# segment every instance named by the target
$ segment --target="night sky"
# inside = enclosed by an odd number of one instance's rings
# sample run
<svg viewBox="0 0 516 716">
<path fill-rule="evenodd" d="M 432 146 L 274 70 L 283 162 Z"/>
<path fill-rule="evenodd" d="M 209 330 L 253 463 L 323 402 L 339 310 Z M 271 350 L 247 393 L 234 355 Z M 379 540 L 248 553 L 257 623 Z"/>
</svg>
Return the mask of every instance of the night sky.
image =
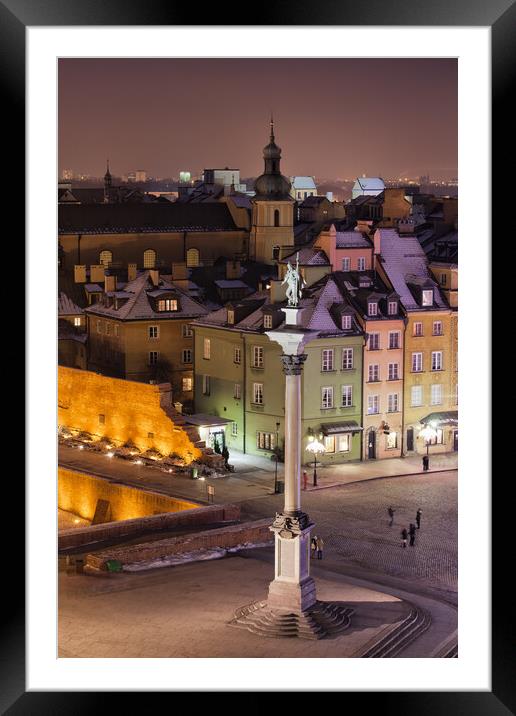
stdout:
<svg viewBox="0 0 516 716">
<path fill-rule="evenodd" d="M 451 59 L 135 59 L 67 59 L 59 61 L 59 171 L 70 167 L 74 172 L 102 176 L 109 156 L 112 175 L 119 176 L 135 169 L 145 169 L 150 176 L 176 177 L 181 169 L 197 174 L 204 168 L 239 167 L 242 177 L 255 176 L 263 171 L 262 148 L 267 143 L 270 112 L 274 113 L 277 142 L 282 149 L 282 173 L 289 175 L 314 175 L 319 179 L 350 179 L 363 174 L 387 178 L 414 177 L 429 173 L 432 179 L 448 179 L 457 176 L 457 60 Z"/>
</svg>

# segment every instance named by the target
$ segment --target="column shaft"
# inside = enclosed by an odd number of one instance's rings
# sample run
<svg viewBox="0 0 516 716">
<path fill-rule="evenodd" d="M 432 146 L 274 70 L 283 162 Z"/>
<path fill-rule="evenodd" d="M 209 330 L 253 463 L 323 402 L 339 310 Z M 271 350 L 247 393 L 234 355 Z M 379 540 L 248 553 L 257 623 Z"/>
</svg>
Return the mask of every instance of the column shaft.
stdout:
<svg viewBox="0 0 516 716">
<path fill-rule="evenodd" d="M 286 374 L 285 403 L 285 497 L 284 510 L 286 514 L 296 514 L 301 510 L 300 479 L 301 443 L 301 374 Z"/>
</svg>

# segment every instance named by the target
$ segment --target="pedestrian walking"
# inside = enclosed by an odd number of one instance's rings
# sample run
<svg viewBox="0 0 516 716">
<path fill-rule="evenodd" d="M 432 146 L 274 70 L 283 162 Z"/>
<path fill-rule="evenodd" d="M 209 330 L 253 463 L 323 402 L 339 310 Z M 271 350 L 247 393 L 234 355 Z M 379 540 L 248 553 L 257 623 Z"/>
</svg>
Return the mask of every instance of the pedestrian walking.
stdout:
<svg viewBox="0 0 516 716">
<path fill-rule="evenodd" d="M 322 559 L 323 554 L 324 542 L 322 538 L 323 537 L 317 537 L 316 541 L 317 551 L 317 557 L 319 560 Z"/>
<path fill-rule="evenodd" d="M 307 488 L 308 475 L 305 469 L 303 472 L 302 479 L 303 477 L 303 490 L 306 490 Z"/>
<path fill-rule="evenodd" d="M 416 526 L 412 523 L 410 523 L 409 527 L 410 543 L 409 541 L 410 546 L 414 546 L 415 544 Z"/>
<path fill-rule="evenodd" d="M 407 544 L 408 533 L 406 528 L 403 528 L 401 531 L 402 545 L 403 548 L 406 548 Z"/>
<path fill-rule="evenodd" d="M 416 520 L 417 528 L 420 529 L 421 518 L 422 510 L 419 508 L 417 511 L 416 516 Z"/>
<path fill-rule="evenodd" d="M 390 519 L 389 526 L 391 526 L 393 525 L 394 513 L 395 512 L 391 505 L 388 509 L 388 514 Z"/>
<path fill-rule="evenodd" d="M 429 457 L 428 455 L 424 455 L 422 459 L 423 469 L 423 471 L 428 471 L 429 465 Z"/>
<path fill-rule="evenodd" d="M 314 558 L 315 556 L 316 551 L 317 547 L 317 536 L 315 535 L 311 540 L 311 558 Z"/>
</svg>

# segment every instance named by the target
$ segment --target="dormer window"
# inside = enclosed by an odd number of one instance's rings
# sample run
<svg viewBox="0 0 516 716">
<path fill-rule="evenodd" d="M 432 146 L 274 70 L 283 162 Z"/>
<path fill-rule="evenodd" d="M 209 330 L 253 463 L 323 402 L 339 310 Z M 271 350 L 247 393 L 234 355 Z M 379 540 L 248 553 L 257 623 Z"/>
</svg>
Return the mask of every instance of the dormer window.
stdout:
<svg viewBox="0 0 516 716">
<path fill-rule="evenodd" d="M 342 329 L 345 330 L 350 330 L 352 326 L 352 316 L 350 315 L 343 315 L 342 318 Z"/>
<path fill-rule="evenodd" d="M 433 294 L 433 289 L 428 289 L 430 290 L 423 290 L 422 293 L 422 306 L 432 306 L 434 297 Z"/>
<path fill-rule="evenodd" d="M 178 311 L 178 304 L 177 299 L 166 298 L 168 299 L 160 299 L 158 302 L 158 312 L 163 312 Z"/>
<path fill-rule="evenodd" d="M 235 319 L 235 313 L 233 309 L 228 309 L 227 312 L 227 323 L 231 325 L 234 325 Z"/>
<path fill-rule="evenodd" d="M 378 314 L 378 306 L 377 302 L 369 302 L 368 305 L 368 315 L 371 316 L 377 316 Z"/>
<path fill-rule="evenodd" d="M 398 305 L 397 301 L 389 301 L 388 304 L 388 314 L 391 315 L 396 315 L 398 311 Z"/>
<path fill-rule="evenodd" d="M 272 315 L 270 314 L 264 314 L 263 323 L 264 328 L 267 329 L 272 329 Z"/>
</svg>

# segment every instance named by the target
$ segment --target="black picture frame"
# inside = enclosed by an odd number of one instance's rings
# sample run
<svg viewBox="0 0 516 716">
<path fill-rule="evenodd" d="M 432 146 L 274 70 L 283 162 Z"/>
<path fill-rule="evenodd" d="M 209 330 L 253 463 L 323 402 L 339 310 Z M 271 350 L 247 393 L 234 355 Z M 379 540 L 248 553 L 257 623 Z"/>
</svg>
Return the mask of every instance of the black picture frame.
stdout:
<svg viewBox="0 0 516 716">
<path fill-rule="evenodd" d="M 510 103 L 509 89 L 516 64 L 516 6 L 512 0 L 454 0 L 404 0 L 397 3 L 373 0 L 362 3 L 329 1 L 310 3 L 305 0 L 283 0 L 275 4 L 251 5 L 256 25 L 451 26 L 490 26 L 492 35 L 492 83 L 493 105 L 492 135 L 500 142 L 500 152 L 493 151 L 493 176 L 507 161 L 508 146 L 501 153 L 501 144 L 510 134 L 513 114 L 504 110 Z M 15 147 L 10 167 L 11 187 L 16 187 L 14 201 L 23 202 L 25 138 L 25 28 L 30 26 L 131 25 L 236 25 L 231 20 L 243 17 L 241 5 L 231 2 L 207 5 L 201 12 L 202 22 L 193 22 L 190 5 L 164 0 L 66 0 L 2 0 L 0 4 L 0 45 L 3 54 L 0 70 L 4 107 L 8 109 L 9 143 Z M 344 695 L 348 709 L 350 697 L 360 699 L 360 708 L 377 708 L 384 713 L 429 715 L 443 714 L 492 715 L 516 713 L 515 644 L 511 643 L 508 616 L 514 611 L 512 595 L 506 583 L 508 567 L 503 549 L 495 549 L 492 556 L 493 573 L 501 580 L 492 593 L 492 690 L 488 692 L 351 692 Z M 3 569 L 9 575 L 2 591 L 4 599 L 0 668 L 0 712 L 11 714 L 84 714 L 107 708 L 121 708 L 121 692 L 25 692 L 25 608 L 23 552 L 23 535 L 17 534 L 16 554 Z M 509 519 L 493 520 L 493 545 L 509 542 Z M 149 708 L 148 696 L 132 692 L 129 713 Z M 11 503 L 20 506 L 24 504 L 24 485 L 11 479 Z M 501 505 L 503 485 L 493 485 L 493 506 Z M 497 215 L 502 199 L 494 193 L 493 198 L 493 216 Z M 24 217 L 24 207 L 20 207 L 18 217 Z"/>
</svg>

